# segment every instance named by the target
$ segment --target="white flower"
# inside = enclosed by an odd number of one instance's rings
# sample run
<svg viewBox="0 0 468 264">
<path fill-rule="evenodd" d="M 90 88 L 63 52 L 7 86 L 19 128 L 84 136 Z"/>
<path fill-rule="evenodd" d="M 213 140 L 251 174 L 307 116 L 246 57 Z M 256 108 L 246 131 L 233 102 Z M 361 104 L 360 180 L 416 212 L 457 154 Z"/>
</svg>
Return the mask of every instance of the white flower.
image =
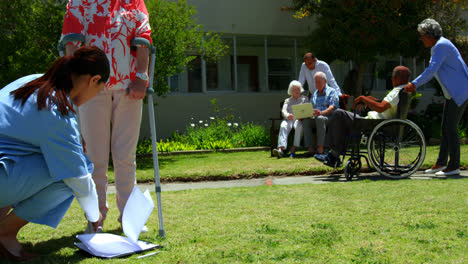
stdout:
<svg viewBox="0 0 468 264">
<path fill-rule="evenodd" d="M 240 125 L 238 123 L 234 123 L 234 127 L 235 125 L 236 127 Z"/>
<path fill-rule="evenodd" d="M 230 126 L 233 124 L 229 123 L 226 125 Z"/>
<path fill-rule="evenodd" d="M 215 118 L 214 117 L 210 117 L 211 120 L 215 120 Z"/>
<path fill-rule="evenodd" d="M 200 120 L 199 123 L 203 123 L 203 120 Z"/>
<path fill-rule="evenodd" d="M 206 128 L 207 126 L 209 125 L 205 123 L 206 124 L 204 124 Z"/>
<path fill-rule="evenodd" d="M 195 124 L 192 123 L 191 126 L 194 127 L 195 127 Z"/>
</svg>

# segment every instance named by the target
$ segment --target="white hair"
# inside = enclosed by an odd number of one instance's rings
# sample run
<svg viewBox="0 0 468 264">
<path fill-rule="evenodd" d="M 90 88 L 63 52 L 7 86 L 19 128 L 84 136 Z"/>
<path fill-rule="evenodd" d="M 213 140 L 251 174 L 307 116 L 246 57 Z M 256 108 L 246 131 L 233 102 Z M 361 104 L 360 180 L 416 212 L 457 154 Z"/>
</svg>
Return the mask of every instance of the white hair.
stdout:
<svg viewBox="0 0 468 264">
<path fill-rule="evenodd" d="M 320 72 L 316 72 L 314 76 L 314 80 L 317 76 L 319 76 L 326 81 L 327 81 L 327 78 L 325 73 L 318 71 Z"/>
<path fill-rule="evenodd" d="M 296 86 L 300 88 L 301 93 L 305 92 L 304 91 L 304 90 L 301 83 L 299 81 L 295 80 L 294 80 L 290 82 L 288 89 L 288 95 L 292 95 L 292 91 L 293 87 L 297 87 Z"/>
</svg>

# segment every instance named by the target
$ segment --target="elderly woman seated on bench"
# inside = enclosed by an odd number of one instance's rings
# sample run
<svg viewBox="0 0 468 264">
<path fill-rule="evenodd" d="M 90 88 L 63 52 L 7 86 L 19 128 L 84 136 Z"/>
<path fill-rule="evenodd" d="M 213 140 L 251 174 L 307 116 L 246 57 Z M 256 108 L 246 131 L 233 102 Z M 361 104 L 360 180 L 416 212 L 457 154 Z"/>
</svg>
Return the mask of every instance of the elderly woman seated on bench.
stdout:
<svg viewBox="0 0 468 264">
<path fill-rule="evenodd" d="M 304 90 L 300 82 L 294 80 L 289 84 L 288 93 L 292 97 L 285 99 L 282 110 L 282 115 L 284 119 L 281 123 L 280 128 L 278 140 L 278 148 L 273 150 L 273 155 L 279 158 L 283 157 L 285 151 L 287 147 L 288 136 L 293 127 L 295 130 L 293 147 L 292 145 L 291 149 L 291 157 L 295 157 L 295 151 L 297 146 L 300 146 L 301 139 L 303 131 L 302 126 L 302 121 L 295 118 L 292 109 L 293 105 L 308 103 L 308 98 L 301 94 Z"/>
<path fill-rule="evenodd" d="M 408 83 L 410 75 L 410 71 L 407 67 L 401 66 L 394 67 L 392 74 L 392 83 L 394 87 L 380 103 L 376 98 L 369 96 L 359 96 L 354 101 L 353 108 L 362 106 L 357 104 L 362 103 L 369 107 L 371 110 L 366 117 L 362 117 L 356 114 L 356 119 L 386 119 L 393 118 L 396 116 L 400 90 Z M 325 165 L 333 167 L 341 167 L 341 162 L 339 156 L 344 150 L 344 142 L 345 138 L 350 132 L 355 117 L 353 113 L 338 108 L 328 121 L 328 129 L 326 139 L 330 150 L 327 154 L 321 155 L 317 154 L 314 156 L 317 160 L 322 161 Z"/>
</svg>

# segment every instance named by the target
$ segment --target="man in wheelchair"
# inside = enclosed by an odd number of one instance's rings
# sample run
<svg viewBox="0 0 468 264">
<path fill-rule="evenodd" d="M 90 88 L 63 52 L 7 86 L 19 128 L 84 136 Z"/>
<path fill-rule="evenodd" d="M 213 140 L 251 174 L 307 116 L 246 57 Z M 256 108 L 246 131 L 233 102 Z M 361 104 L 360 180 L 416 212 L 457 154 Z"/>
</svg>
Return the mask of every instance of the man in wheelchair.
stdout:
<svg viewBox="0 0 468 264">
<path fill-rule="evenodd" d="M 339 156 L 345 150 L 345 138 L 350 132 L 355 119 L 386 119 L 393 118 L 396 116 L 399 99 L 399 91 L 408 83 L 410 75 L 410 70 L 406 67 L 402 66 L 398 66 L 393 69 L 392 76 L 392 83 L 394 88 L 388 93 L 384 99 L 380 102 L 375 98 L 371 96 L 359 96 L 354 100 L 353 109 L 362 107 L 362 103 L 372 110 L 364 117 L 338 108 L 329 119 L 326 140 L 329 147 L 329 153 L 321 155 L 317 154 L 314 157 L 328 166 L 336 168 L 343 166 Z M 367 126 L 375 126 L 375 123 L 369 122 L 368 121 Z"/>
</svg>

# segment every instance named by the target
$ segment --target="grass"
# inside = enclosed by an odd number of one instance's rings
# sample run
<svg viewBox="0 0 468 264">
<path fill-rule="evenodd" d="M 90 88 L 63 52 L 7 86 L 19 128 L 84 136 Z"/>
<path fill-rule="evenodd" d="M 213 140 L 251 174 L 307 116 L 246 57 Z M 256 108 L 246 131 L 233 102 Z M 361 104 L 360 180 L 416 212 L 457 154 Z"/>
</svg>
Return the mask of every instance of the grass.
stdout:
<svg viewBox="0 0 468 264">
<path fill-rule="evenodd" d="M 192 190 L 162 193 L 164 220 L 167 237 L 163 239 L 157 237 L 158 231 L 157 209 L 153 211 L 149 221 L 150 232 L 141 235 L 140 239 L 164 245 L 161 254 L 138 260 L 133 256 L 124 259 L 104 260 L 89 257 L 74 247 L 75 236 L 86 228 L 83 214 L 76 201 L 56 230 L 40 225 L 27 225 L 20 234 L 20 239 L 27 249 L 45 255 L 38 263 L 147 263 L 468 263 L 468 227 L 468 190 L 468 178 L 442 180 L 390 180 L 339 182 L 319 185 L 267 186 L 244 188 Z M 110 210 L 104 231 L 120 234 L 114 195 L 110 195 Z"/>
<path fill-rule="evenodd" d="M 257 151 L 253 152 L 218 152 L 199 154 L 177 155 L 159 155 L 160 178 L 162 182 L 183 181 L 220 180 L 261 177 L 279 175 L 283 176 L 292 175 L 310 175 L 336 173 L 343 174 L 342 169 L 335 171 L 312 158 L 300 157 L 305 152 L 298 152 L 298 158 L 294 159 L 287 158 L 279 159 L 270 156 L 270 151 Z M 154 181 L 154 177 L 153 162 L 151 157 L 145 157 L 137 159 L 137 178 L 138 182 L 147 182 Z M 426 157 L 421 169 L 426 169 L 433 165 L 437 158 L 439 148 L 436 146 L 429 146 L 426 150 Z M 462 145 L 461 149 L 462 165 L 467 167 L 468 163 L 464 161 L 463 157 L 468 157 L 468 145 Z M 113 183 L 114 177 L 112 167 L 109 173 L 109 181 Z M 363 168 L 367 168 L 367 165 L 363 159 Z"/>
</svg>

